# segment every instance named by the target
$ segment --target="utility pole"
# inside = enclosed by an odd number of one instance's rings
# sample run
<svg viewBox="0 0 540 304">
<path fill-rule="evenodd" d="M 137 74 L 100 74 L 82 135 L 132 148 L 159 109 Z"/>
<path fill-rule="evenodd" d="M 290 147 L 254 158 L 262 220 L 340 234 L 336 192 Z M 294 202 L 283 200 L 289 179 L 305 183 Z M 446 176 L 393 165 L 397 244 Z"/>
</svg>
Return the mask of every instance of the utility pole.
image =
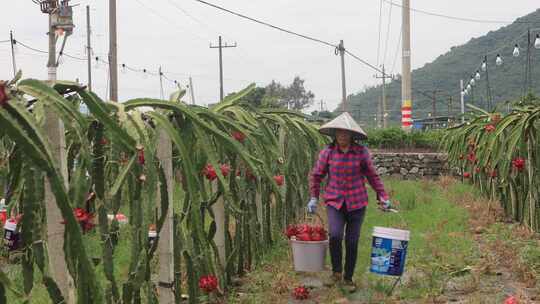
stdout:
<svg viewBox="0 0 540 304">
<path fill-rule="evenodd" d="M 403 0 L 402 11 L 402 83 L 402 128 L 406 131 L 410 131 L 412 127 L 412 93 L 411 64 L 410 30 L 410 0 Z"/>
<path fill-rule="evenodd" d="M 432 117 L 436 117 L 437 113 L 436 104 L 436 98 L 437 90 L 433 90 L 432 105 Z"/>
<path fill-rule="evenodd" d="M 466 122 L 465 121 L 464 112 L 465 114 L 464 98 L 465 94 L 464 93 L 464 88 L 463 81 L 461 78 L 460 83 L 460 87 L 461 105 L 462 123 Z"/>
<path fill-rule="evenodd" d="M 116 102 L 118 101 L 118 76 L 117 53 L 117 30 L 116 7 L 116 0 L 109 0 L 109 27 L 110 32 L 109 43 L 109 62 L 110 84 L 110 100 Z"/>
<path fill-rule="evenodd" d="M 448 115 L 447 113 L 448 118 L 448 122 L 450 122 L 452 109 L 453 101 L 453 97 L 451 96 L 449 96 L 448 107 Z"/>
<path fill-rule="evenodd" d="M 65 240 L 64 238 L 65 228 L 61 223 L 63 217 L 59 208 L 56 202 L 56 198 L 51 188 L 49 179 L 45 179 L 44 196 L 46 215 L 46 229 L 47 239 L 46 243 L 48 260 L 50 274 L 52 278 L 57 284 L 64 298 L 64 303 L 70 304 L 75 303 L 75 291 L 73 279 L 70 274 L 67 266 L 64 248 Z M 47 69 L 48 67 L 48 79 L 51 84 L 57 80 L 57 72 L 58 62 L 56 56 L 56 48 L 57 36 L 65 35 L 60 53 L 62 52 L 68 36 L 71 35 L 73 29 L 72 10 L 68 0 L 64 1 L 59 5 L 58 1 L 49 0 L 35 1 L 40 4 L 40 8 L 42 12 L 48 15 L 48 29 L 49 47 Z M 52 154 L 64 181 L 64 187 L 68 190 L 68 179 L 65 134 L 64 126 L 58 115 L 55 111 L 46 111 L 45 117 L 44 129 L 47 134 L 49 143 L 52 149 Z"/>
<path fill-rule="evenodd" d="M 223 73 L 222 54 L 222 49 L 225 48 L 232 48 L 237 47 L 237 45 L 235 41 L 234 45 L 228 45 L 226 42 L 223 46 L 222 41 L 222 37 L 220 36 L 219 35 L 218 46 L 214 46 L 210 43 L 210 48 L 218 48 L 219 50 L 219 62 L 220 82 L 220 101 L 223 101 L 224 97 L 223 82 Z"/>
<path fill-rule="evenodd" d="M 162 68 L 160 65 L 159 69 L 159 73 L 160 87 L 160 97 L 163 101 L 164 97 L 163 80 L 163 75 Z"/>
<path fill-rule="evenodd" d="M 340 40 L 340 43 L 337 50 L 339 52 L 341 59 L 341 68 L 342 88 L 342 109 L 345 113 L 347 110 L 347 102 L 346 98 L 347 98 L 346 88 L 345 69 L 345 64 L 344 59 L 345 49 L 343 40 Z"/>
<path fill-rule="evenodd" d="M 382 119 L 383 113 L 382 98 L 383 100 L 382 96 L 378 98 L 380 99 L 379 100 L 377 108 L 377 114 L 375 115 L 375 119 L 377 123 L 377 127 L 380 128 L 382 128 Z"/>
<path fill-rule="evenodd" d="M 48 80 L 52 82 L 57 80 L 57 65 L 58 67 L 56 60 L 56 34 L 52 24 L 52 14 L 49 14 L 49 29 L 48 33 L 49 41 L 48 64 L 47 62 L 48 72 Z"/>
<path fill-rule="evenodd" d="M 212 210 L 215 216 L 216 228 L 216 233 L 214 237 L 214 241 L 218 250 L 218 257 L 223 266 L 226 262 L 226 234 L 229 229 L 225 225 L 227 215 L 226 214 L 223 198 L 221 198 L 212 206 Z M 224 98 L 223 79 L 222 48 L 232 48 L 237 46 L 237 44 L 229 45 L 226 43 L 223 45 L 221 36 L 219 36 L 218 41 L 218 46 L 214 46 L 210 43 L 210 48 L 219 48 L 219 61 L 220 83 L 220 102 L 222 102 Z M 218 187 L 216 183 L 212 183 L 212 191 L 217 191 Z"/>
<path fill-rule="evenodd" d="M 492 100 L 490 84 L 489 79 L 489 71 L 487 59 L 487 56 L 488 55 L 484 56 L 484 60 L 486 67 L 486 95 L 488 107 L 488 111 L 491 111 L 492 109 Z"/>
<path fill-rule="evenodd" d="M 527 50 L 527 56 L 526 73 L 525 80 L 526 78 L 525 84 L 526 88 L 525 91 L 524 96 L 528 94 L 530 92 L 531 86 L 532 76 L 531 72 L 532 68 L 531 63 L 531 51 L 530 53 L 531 45 L 531 32 L 529 27 L 528 31 Z"/>
<path fill-rule="evenodd" d="M 10 39 L 11 47 L 12 61 L 13 71 L 14 77 L 15 77 L 17 73 L 16 62 L 14 46 L 16 44 L 16 40 L 13 37 L 13 33 L 14 32 L 10 31 Z"/>
<path fill-rule="evenodd" d="M 92 92 L 92 80 L 91 61 L 91 55 L 92 51 L 91 44 L 91 37 L 90 16 L 90 7 L 88 4 L 86 7 L 87 28 L 87 58 L 88 78 L 88 90 Z"/>
<path fill-rule="evenodd" d="M 166 132 L 162 128 L 158 132 L 158 139 L 157 156 L 164 174 L 167 192 L 168 207 L 164 212 L 166 213 L 161 215 L 166 217 L 159 236 L 158 249 L 159 260 L 158 273 L 158 282 L 157 286 L 159 303 L 171 304 L 174 303 L 174 295 L 172 288 L 174 285 L 174 269 L 173 246 L 173 239 L 174 235 L 173 226 L 173 215 L 174 189 L 172 162 L 172 143 Z M 156 199 L 157 205 L 162 200 L 160 188 L 158 186 L 156 194 Z"/>
<path fill-rule="evenodd" d="M 192 104 L 193 104 L 197 103 L 195 101 L 194 90 L 193 85 L 192 78 L 190 75 L 189 80 L 189 85 L 191 97 Z"/>
<path fill-rule="evenodd" d="M 382 99 L 381 97 L 382 105 L 381 118 L 382 120 L 383 128 L 387 128 L 387 119 L 388 115 L 387 110 L 387 106 L 386 85 L 386 79 L 393 79 L 393 75 L 387 75 L 385 71 L 385 67 L 383 63 L 382 68 L 382 74 L 380 77 L 376 75 L 373 77 L 382 79 Z"/>
</svg>

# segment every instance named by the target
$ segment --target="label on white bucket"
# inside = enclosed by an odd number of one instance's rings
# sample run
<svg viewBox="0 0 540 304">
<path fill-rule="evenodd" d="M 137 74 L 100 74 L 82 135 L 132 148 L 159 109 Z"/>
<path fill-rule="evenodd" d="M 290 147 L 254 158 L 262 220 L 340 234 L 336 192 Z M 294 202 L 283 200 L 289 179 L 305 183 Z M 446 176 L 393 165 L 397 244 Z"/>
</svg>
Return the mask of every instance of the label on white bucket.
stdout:
<svg viewBox="0 0 540 304">
<path fill-rule="evenodd" d="M 398 276 L 402 275 L 404 268 L 410 231 L 387 228 L 375 227 L 373 235 L 370 272 L 386 275 Z"/>
</svg>

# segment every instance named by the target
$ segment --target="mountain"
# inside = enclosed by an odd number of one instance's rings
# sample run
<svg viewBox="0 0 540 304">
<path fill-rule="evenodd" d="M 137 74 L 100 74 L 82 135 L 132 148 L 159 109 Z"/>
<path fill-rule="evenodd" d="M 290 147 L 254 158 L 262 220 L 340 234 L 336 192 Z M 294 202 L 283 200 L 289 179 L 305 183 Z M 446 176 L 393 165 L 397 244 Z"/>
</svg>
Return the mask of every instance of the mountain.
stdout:
<svg viewBox="0 0 540 304">
<path fill-rule="evenodd" d="M 524 79 L 527 65 L 527 29 L 536 27 L 535 31 L 531 30 L 531 45 L 535 42 L 536 34 L 540 34 L 540 9 L 532 13 L 518 19 L 511 24 L 490 32 L 483 36 L 473 39 L 462 45 L 452 47 L 448 52 L 412 72 L 413 96 L 413 118 L 423 118 L 433 111 L 433 96 L 435 95 L 437 115 L 456 114 L 460 112 L 460 92 L 459 85 L 460 79 L 464 80 L 466 86 L 472 74 L 479 70 L 484 57 L 487 54 L 489 84 L 493 103 L 502 106 L 505 101 L 513 100 L 522 96 L 526 87 Z M 352 115 L 363 124 L 371 125 L 375 123 L 374 117 L 378 111 L 378 102 L 381 96 L 381 85 L 368 88 L 361 92 L 348 96 L 349 108 Z M 389 124 L 400 124 L 401 92 L 400 75 L 387 85 L 387 107 L 389 114 Z M 487 109 L 487 91 L 486 72 L 481 71 L 481 79 L 477 81 L 474 90 L 474 101 L 470 96 L 466 96 L 466 102 Z M 531 91 L 537 95 L 540 91 L 540 51 L 531 46 Z M 516 42 L 520 47 L 520 55 L 516 57 L 511 56 Z M 502 56 L 503 64 L 498 67 L 495 63 L 496 57 L 498 53 Z M 450 97 L 452 101 L 449 106 Z"/>
</svg>

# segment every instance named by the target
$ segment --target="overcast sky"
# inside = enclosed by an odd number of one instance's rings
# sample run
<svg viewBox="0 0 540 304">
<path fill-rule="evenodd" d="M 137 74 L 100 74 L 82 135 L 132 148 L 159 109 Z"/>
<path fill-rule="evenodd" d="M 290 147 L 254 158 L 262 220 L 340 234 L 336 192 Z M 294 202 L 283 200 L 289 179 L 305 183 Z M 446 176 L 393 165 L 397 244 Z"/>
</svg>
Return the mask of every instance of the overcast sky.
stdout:
<svg viewBox="0 0 540 304">
<path fill-rule="evenodd" d="M 237 91 L 253 82 L 263 86 L 274 80 L 288 85 L 296 75 L 306 80 L 305 86 L 315 93 L 316 100 L 324 100 L 329 110 L 333 110 L 340 100 L 341 90 L 339 59 L 330 47 L 289 35 L 217 10 L 192 0 L 118 0 L 118 63 L 155 72 L 161 64 L 166 77 L 186 85 L 190 74 L 193 78 L 196 103 L 204 105 L 218 101 L 219 95 L 218 50 L 208 48 L 211 42 L 215 44 L 220 33 L 229 44 L 236 42 L 239 47 L 224 49 L 224 79 L 225 93 Z M 381 44 L 378 49 L 380 0 L 341 0 L 335 1 L 309 0 L 208 0 L 208 1 L 285 28 L 336 44 L 343 38 L 347 49 L 374 65 L 385 63 L 389 72 L 401 73 L 401 60 L 398 46 L 401 23 L 401 7 L 390 8 L 389 0 L 382 1 Z M 455 46 L 503 26 L 503 24 L 463 22 L 411 12 L 412 68 L 418 68 Z M 537 9 L 540 5 L 539 0 L 411 0 L 411 7 L 440 14 L 479 19 L 512 21 Z M 9 31 L 13 30 L 15 38 L 28 45 L 41 50 L 47 50 L 47 18 L 31 0 L 2 0 L 4 6 L 0 11 L 0 41 L 9 39 Z M 88 1 L 70 1 L 80 5 L 74 8 L 76 30 L 67 42 L 66 53 L 81 57 L 85 56 L 86 34 L 85 5 L 91 5 L 92 36 L 94 55 L 106 60 L 108 49 L 108 0 Z M 127 71 L 119 74 L 119 96 L 121 101 L 136 97 L 160 97 L 159 77 Z M 46 62 L 47 56 L 19 46 L 16 52 L 17 66 L 24 71 L 24 77 L 47 78 Z M 347 90 L 349 94 L 361 91 L 364 87 L 376 84 L 378 80 L 373 78 L 374 71 L 347 56 L 346 61 Z M 58 71 L 58 79 L 87 81 L 86 62 L 65 58 Z M 12 78 L 10 43 L 0 43 L 0 79 Z M 94 89 L 103 98 L 107 89 L 107 69 L 102 65 L 93 68 Z M 166 97 L 174 90 L 174 84 L 165 81 Z"/>
</svg>

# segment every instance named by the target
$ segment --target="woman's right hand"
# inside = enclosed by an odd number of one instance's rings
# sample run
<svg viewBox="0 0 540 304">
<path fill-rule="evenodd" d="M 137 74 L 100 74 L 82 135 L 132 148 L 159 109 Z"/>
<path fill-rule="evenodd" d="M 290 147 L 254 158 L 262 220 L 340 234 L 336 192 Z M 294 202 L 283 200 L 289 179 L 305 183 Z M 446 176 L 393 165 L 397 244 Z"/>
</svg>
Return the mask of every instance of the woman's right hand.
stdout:
<svg viewBox="0 0 540 304">
<path fill-rule="evenodd" d="M 309 213 L 316 213 L 318 203 L 318 199 L 314 197 L 312 197 L 309 201 L 307 205 L 308 214 Z"/>
</svg>

